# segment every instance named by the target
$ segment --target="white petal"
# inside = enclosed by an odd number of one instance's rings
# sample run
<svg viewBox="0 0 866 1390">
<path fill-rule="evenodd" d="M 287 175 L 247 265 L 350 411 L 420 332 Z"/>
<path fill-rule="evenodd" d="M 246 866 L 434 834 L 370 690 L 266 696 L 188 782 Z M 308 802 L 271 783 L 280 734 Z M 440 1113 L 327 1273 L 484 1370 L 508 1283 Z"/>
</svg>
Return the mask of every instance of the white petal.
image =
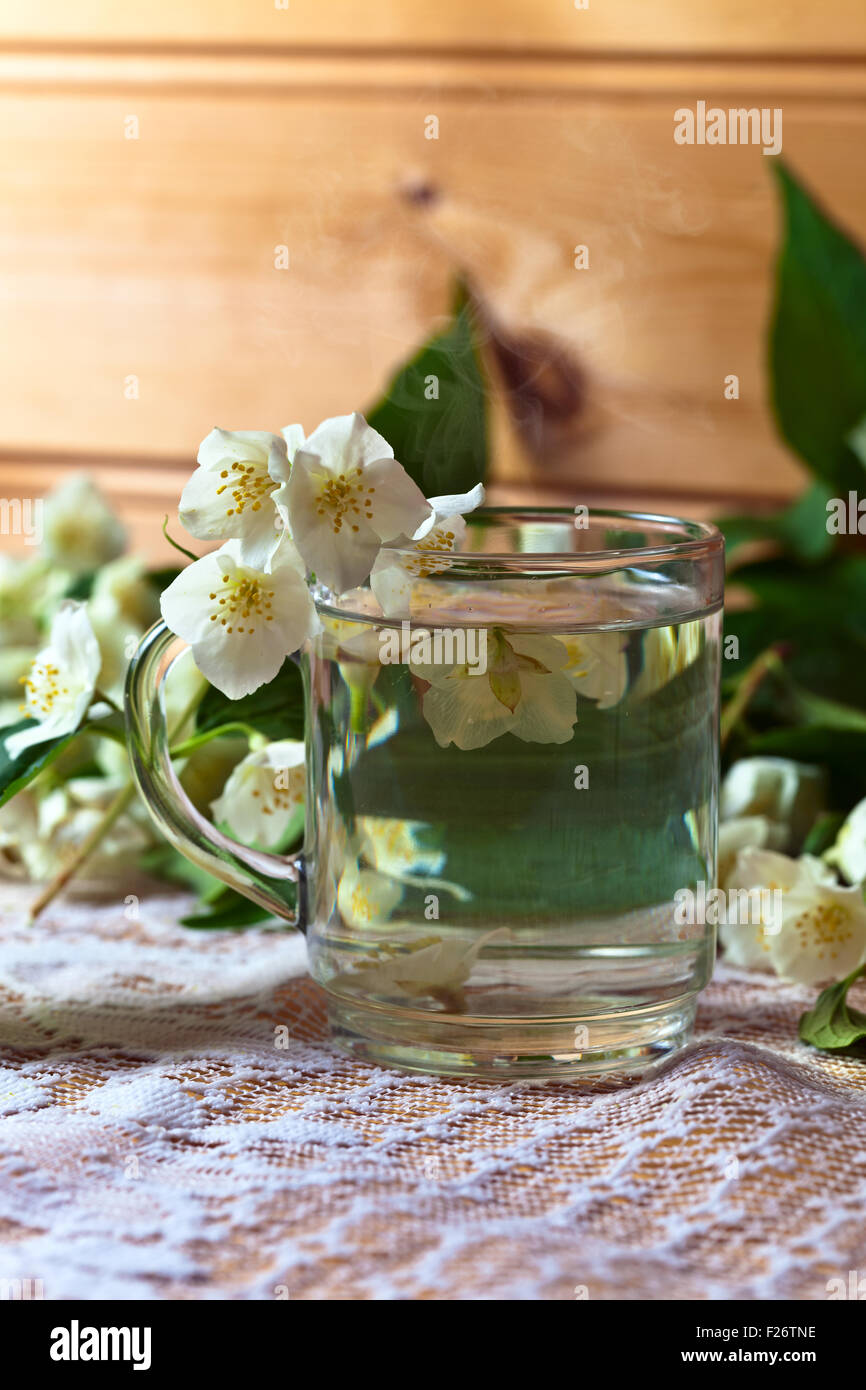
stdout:
<svg viewBox="0 0 866 1390">
<path fill-rule="evenodd" d="M 350 415 L 329 418 L 322 422 L 307 439 L 305 446 L 306 451 L 318 455 L 327 469 L 333 473 L 345 472 L 356 467 L 364 468 L 366 464 L 377 459 L 393 458 L 393 449 L 384 438 L 368 425 L 363 416 L 357 412 Z"/>
<path fill-rule="evenodd" d="M 573 687 L 566 677 L 556 672 L 546 675 L 521 672 L 521 698 L 515 710 L 515 722 L 510 732 L 525 742 L 552 743 L 565 743 L 571 740 L 574 726 L 577 720 L 576 695 Z"/>
<path fill-rule="evenodd" d="M 237 459 L 266 461 L 275 437 L 272 433 L 261 431 L 231 431 L 216 427 L 205 438 L 199 447 L 197 460 L 200 465 L 213 469 L 218 469 L 224 466 L 226 460 Z"/>
<path fill-rule="evenodd" d="M 195 663 L 205 677 L 231 699 L 237 699 L 274 678 L 287 655 L 299 649 L 318 624 L 312 599 L 305 583 L 289 560 L 267 573 L 254 571 L 242 563 L 242 546 L 234 540 L 215 553 L 189 566 L 163 594 L 161 604 L 164 619 L 169 627 L 192 646 Z M 254 585 L 254 599 L 248 604 L 238 596 L 237 586 L 244 580 Z"/>
<path fill-rule="evenodd" d="M 336 530 L 334 518 L 327 510 L 319 516 L 321 487 L 331 479 L 318 457 L 303 450 L 296 454 L 286 494 L 291 533 L 295 544 L 306 564 L 319 580 L 339 594 L 365 581 L 379 549 L 379 540 L 363 516 L 354 517 Z"/>
<path fill-rule="evenodd" d="M 422 710 L 436 741 L 442 747 L 447 747 L 452 741 L 458 749 L 469 750 L 484 747 L 498 737 L 512 729 L 516 721 L 514 714 L 495 697 L 486 678 L 482 676 L 468 676 L 456 678 L 432 687 L 423 697 Z"/>
<path fill-rule="evenodd" d="M 853 884 L 861 884 L 866 878 L 866 798 L 855 806 L 841 827 L 834 845 L 824 856 L 826 862 L 838 868 L 848 881 Z"/>
<path fill-rule="evenodd" d="M 484 504 L 485 490 L 483 484 L 479 483 L 468 492 L 461 494 L 442 495 L 429 498 L 429 503 L 433 510 L 433 515 L 425 521 L 413 536 L 413 540 L 419 540 L 438 522 L 452 516 L 464 516 Z"/>
<path fill-rule="evenodd" d="M 303 427 L 296 423 L 283 428 L 281 432 L 287 447 L 287 457 L 290 464 L 293 461 L 295 454 L 305 443 L 305 435 Z"/>
<path fill-rule="evenodd" d="M 382 542 L 403 534 L 414 536 L 425 521 L 435 514 L 421 491 L 402 466 L 394 458 L 379 458 L 364 468 L 364 483 L 366 488 L 375 487 L 371 526 Z"/>
<path fill-rule="evenodd" d="M 384 616 L 390 618 L 409 618 L 413 578 L 406 568 L 399 552 L 383 549 L 378 553 L 370 575 L 370 586 L 382 610 Z"/>
<path fill-rule="evenodd" d="M 726 921 L 720 923 L 718 930 L 720 943 L 723 947 L 725 962 L 737 967 L 771 973 L 774 967 L 770 955 L 770 945 L 771 937 L 765 933 L 760 923 L 730 923 Z"/>
<path fill-rule="evenodd" d="M 742 817 L 720 823 L 718 837 L 718 880 L 720 888 L 727 888 L 729 876 L 734 868 L 739 853 L 747 848 L 781 850 L 787 842 L 788 836 L 787 828 L 764 817 Z"/>
<path fill-rule="evenodd" d="M 52 622 L 49 648 L 55 653 L 63 669 L 67 669 L 77 677 L 81 684 L 93 688 L 99 675 L 102 659 L 98 643 L 91 624 L 85 604 L 68 601 L 61 605 Z"/>
<path fill-rule="evenodd" d="M 266 564 L 280 538 L 278 516 L 273 501 L 274 491 L 289 475 L 286 444 L 281 436 L 256 432 L 230 432 L 216 429 L 206 438 L 199 451 L 200 466 L 184 488 L 179 509 L 180 520 L 189 533 L 200 539 L 223 539 L 240 536 L 246 541 L 248 561 L 257 566 Z M 238 464 L 254 471 L 243 473 L 244 483 L 239 484 Z"/>
<path fill-rule="evenodd" d="M 860 965 L 866 955 L 866 907 L 859 889 L 814 885 L 809 889 L 803 887 L 784 898 L 781 929 L 770 937 L 770 956 L 777 973 L 784 978 L 810 985 L 841 979 Z"/>
<path fill-rule="evenodd" d="M 373 870 L 360 870 L 355 863 L 350 863 L 345 869 L 340 879 L 337 898 L 339 910 L 344 921 L 355 930 L 384 923 L 402 899 L 404 889 L 401 885 L 390 878 Z"/>
</svg>

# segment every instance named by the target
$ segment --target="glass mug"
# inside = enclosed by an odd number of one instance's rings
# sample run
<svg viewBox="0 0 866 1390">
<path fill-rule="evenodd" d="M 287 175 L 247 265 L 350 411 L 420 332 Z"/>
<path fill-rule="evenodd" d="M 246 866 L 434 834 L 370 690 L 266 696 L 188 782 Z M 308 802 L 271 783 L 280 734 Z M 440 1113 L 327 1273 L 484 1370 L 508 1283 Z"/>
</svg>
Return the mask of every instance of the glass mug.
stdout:
<svg viewBox="0 0 866 1390">
<path fill-rule="evenodd" d="M 338 596 L 313 588 L 323 629 L 299 655 L 306 702 L 306 827 L 302 853 L 281 856 L 236 844 L 196 810 L 185 795 L 168 754 L 163 694 L 167 674 L 189 649 L 160 624 L 147 634 L 131 666 L 126 700 L 134 774 L 150 813 L 171 843 L 198 865 L 307 933 L 311 975 L 326 992 L 332 1035 L 344 1047 L 374 1063 L 458 1075 L 543 1078 L 641 1070 L 683 1045 L 691 1032 L 698 993 L 711 977 L 715 931 L 687 908 L 716 883 L 719 655 L 724 564 L 723 539 L 715 527 L 665 517 L 607 511 L 489 508 L 470 515 L 461 548 L 452 553 L 397 552 L 397 578 L 411 594 L 411 619 L 385 619 L 369 587 Z"/>
</svg>

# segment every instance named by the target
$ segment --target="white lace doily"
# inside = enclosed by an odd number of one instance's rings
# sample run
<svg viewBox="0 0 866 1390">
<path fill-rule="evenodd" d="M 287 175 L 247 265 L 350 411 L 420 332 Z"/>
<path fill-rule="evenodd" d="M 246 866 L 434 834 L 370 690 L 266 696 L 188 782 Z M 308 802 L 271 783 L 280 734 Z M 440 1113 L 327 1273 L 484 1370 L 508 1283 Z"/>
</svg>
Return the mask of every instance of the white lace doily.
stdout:
<svg viewBox="0 0 866 1390">
<path fill-rule="evenodd" d="M 122 905 L 56 904 L 35 927 L 24 924 L 24 890 L 3 886 L 0 940 L 0 1279 L 41 1279 L 45 1298 L 406 1298 L 537 1299 L 826 1298 L 828 1280 L 866 1269 L 866 1062 L 823 1057 L 796 1042 L 796 1021 L 813 993 L 763 977 L 721 969 L 702 998 L 696 1042 L 652 1078 L 633 1085 L 497 1084 L 408 1076 L 349 1060 L 327 1041 L 320 995 L 305 974 L 303 940 L 281 932 L 206 933 L 176 926 L 185 899 L 144 899 L 138 920 L 128 921 Z"/>
</svg>

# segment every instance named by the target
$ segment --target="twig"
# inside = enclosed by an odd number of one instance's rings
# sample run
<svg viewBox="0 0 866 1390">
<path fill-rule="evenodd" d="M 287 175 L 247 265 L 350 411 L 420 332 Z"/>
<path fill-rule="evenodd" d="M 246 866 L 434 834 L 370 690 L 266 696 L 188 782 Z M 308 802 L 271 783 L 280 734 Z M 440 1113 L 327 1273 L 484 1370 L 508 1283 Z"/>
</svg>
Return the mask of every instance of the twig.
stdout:
<svg viewBox="0 0 866 1390">
<path fill-rule="evenodd" d="M 720 724 L 720 746 L 723 750 L 731 734 L 739 722 L 763 682 L 768 675 L 782 668 L 782 661 L 788 649 L 783 644 L 774 644 L 759 655 L 745 671 L 734 694 L 722 712 Z"/>
<path fill-rule="evenodd" d="M 134 785 L 131 783 L 119 791 L 102 818 L 86 837 L 70 861 L 54 878 L 31 906 L 29 914 L 30 923 L 34 922 L 43 911 L 65 887 L 99 845 L 113 825 L 125 811 L 134 797 L 136 790 Z"/>
</svg>

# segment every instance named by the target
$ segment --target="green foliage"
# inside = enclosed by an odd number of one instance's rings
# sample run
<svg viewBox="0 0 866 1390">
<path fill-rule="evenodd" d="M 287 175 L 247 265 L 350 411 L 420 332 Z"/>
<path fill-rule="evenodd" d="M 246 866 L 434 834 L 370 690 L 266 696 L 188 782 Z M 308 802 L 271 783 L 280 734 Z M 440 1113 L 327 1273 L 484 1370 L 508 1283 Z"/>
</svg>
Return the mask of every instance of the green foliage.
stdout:
<svg viewBox="0 0 866 1390">
<path fill-rule="evenodd" d="M 737 515 L 720 519 L 717 523 L 724 534 L 729 553 L 742 543 L 760 541 L 774 541 L 782 550 L 804 561 L 817 561 L 826 557 L 833 548 L 834 538 L 826 527 L 827 503 L 834 493 L 822 480 L 816 480 L 791 506 L 776 514 L 768 516 L 752 515 Z"/>
<path fill-rule="evenodd" d="M 202 910 L 181 919 L 182 925 L 197 929 L 238 929 L 272 920 L 272 913 L 229 887 L 224 887 L 217 893 L 209 895 Z M 289 906 L 294 907 L 294 891 L 290 894 L 285 894 Z"/>
<path fill-rule="evenodd" d="M 238 700 L 232 700 L 213 687 L 208 689 L 197 711 L 196 727 L 200 734 L 218 729 L 222 726 L 244 724 L 253 728 L 270 740 L 292 739 L 301 740 L 304 735 L 304 700 L 302 676 L 297 664 L 288 658 L 274 680 Z"/>
<path fill-rule="evenodd" d="M 866 791 L 866 556 L 828 530 L 828 500 L 865 484 L 863 422 L 866 417 L 866 260 L 857 245 L 833 223 L 783 164 L 774 160 L 784 215 L 784 235 L 777 268 L 776 298 L 770 336 L 771 395 L 780 430 L 815 476 L 800 498 L 774 516 L 731 516 L 720 521 L 733 560 L 724 635 L 738 639 L 738 660 L 726 669 L 725 693 L 732 693 L 742 675 L 770 646 L 782 647 L 785 675 L 762 684 L 728 748 L 731 757 L 766 752 L 826 764 L 831 774 L 833 791 L 846 809 Z M 746 542 L 765 542 L 761 558 L 738 564 L 736 550 Z M 747 608 L 733 602 L 733 585 L 746 593 Z"/>
<path fill-rule="evenodd" d="M 485 477 L 487 461 L 486 390 L 480 362 L 470 304 L 462 284 L 457 290 L 452 319 L 447 328 L 427 342 L 393 377 L 382 400 L 368 414 L 368 422 L 389 441 L 397 458 L 427 496 L 466 492 Z"/>
<path fill-rule="evenodd" d="M 15 758 L 11 758 L 7 751 L 5 741 L 6 736 L 33 726 L 32 719 L 25 719 L 0 731 L 0 808 L 51 764 L 77 736 L 77 731 L 27 747 Z"/>
<path fill-rule="evenodd" d="M 770 357 L 773 403 L 782 435 L 816 475 L 841 493 L 864 484 L 863 464 L 852 446 L 851 437 L 866 414 L 866 261 L 859 247 L 828 217 L 782 162 L 773 160 L 782 199 L 785 235 L 777 269 L 776 300 L 770 343 Z"/>
<path fill-rule="evenodd" d="M 801 1040 L 825 1051 L 862 1055 L 866 1049 L 866 1014 L 847 1006 L 847 995 L 852 984 L 866 973 L 866 966 L 858 968 L 843 980 L 827 988 L 820 994 L 815 1006 L 801 1017 L 799 1025 L 799 1036 Z"/>
</svg>

